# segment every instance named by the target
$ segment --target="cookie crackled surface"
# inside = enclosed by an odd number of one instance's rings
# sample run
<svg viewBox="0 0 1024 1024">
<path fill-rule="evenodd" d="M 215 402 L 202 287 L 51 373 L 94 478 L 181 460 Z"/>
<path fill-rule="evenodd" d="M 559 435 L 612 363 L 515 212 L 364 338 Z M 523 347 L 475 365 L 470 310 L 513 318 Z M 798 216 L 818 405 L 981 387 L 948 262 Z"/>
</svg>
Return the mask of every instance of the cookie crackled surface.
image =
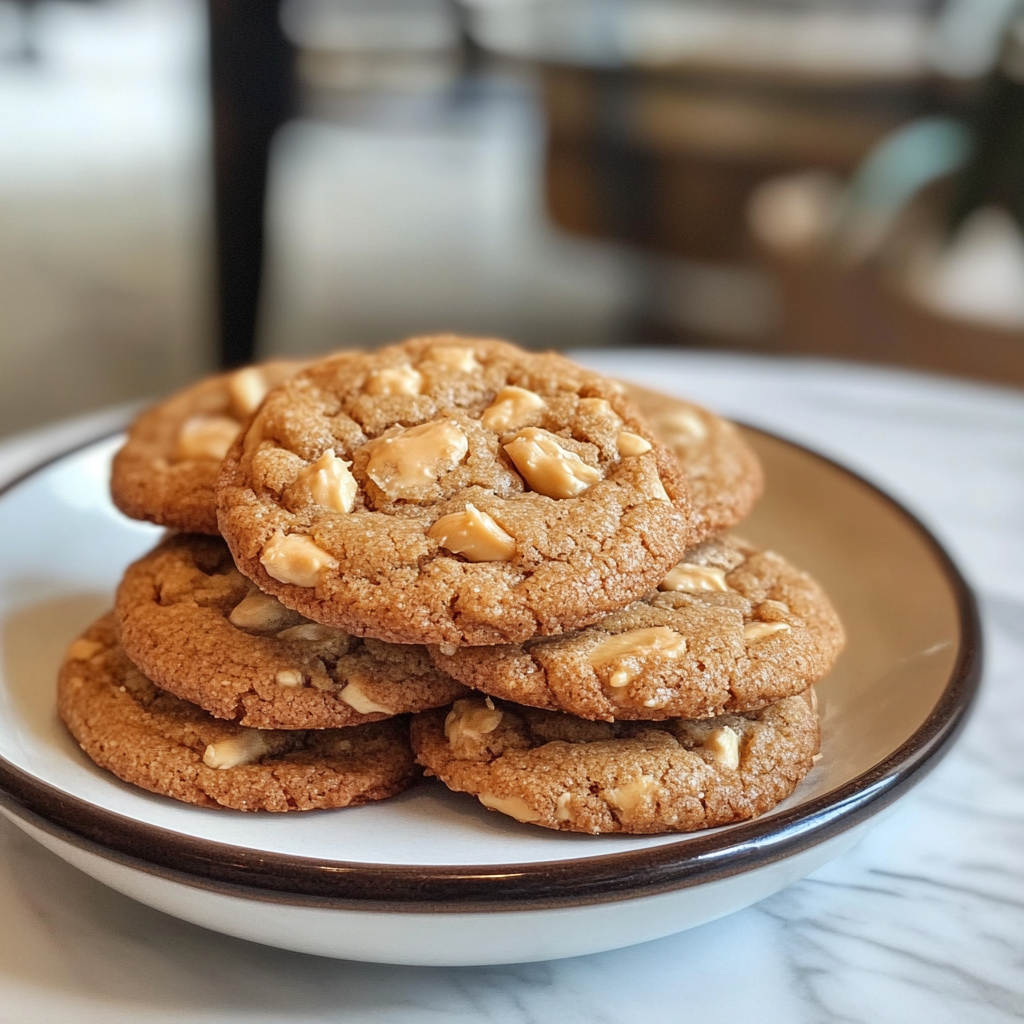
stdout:
<svg viewBox="0 0 1024 1024">
<path fill-rule="evenodd" d="M 515 642 L 588 624 L 650 591 L 679 558 L 690 540 L 690 504 L 685 480 L 672 454 L 656 441 L 618 385 L 555 354 L 532 354 L 500 341 L 434 335 L 369 353 L 346 353 L 316 364 L 272 391 L 249 426 L 225 458 L 218 486 L 219 525 L 240 570 L 262 589 L 314 621 L 395 643 L 430 643 L 460 646 Z"/>
</svg>

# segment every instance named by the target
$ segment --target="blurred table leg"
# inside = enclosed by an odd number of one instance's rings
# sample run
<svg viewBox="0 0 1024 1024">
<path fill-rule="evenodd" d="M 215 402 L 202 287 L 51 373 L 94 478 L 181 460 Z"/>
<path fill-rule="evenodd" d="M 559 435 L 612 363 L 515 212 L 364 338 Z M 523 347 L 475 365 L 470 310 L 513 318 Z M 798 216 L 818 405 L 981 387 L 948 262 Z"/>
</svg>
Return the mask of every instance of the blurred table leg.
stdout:
<svg viewBox="0 0 1024 1024">
<path fill-rule="evenodd" d="M 278 15 L 279 0 L 208 0 L 214 177 L 215 257 L 218 351 L 221 366 L 232 367 L 252 360 L 254 352 L 264 249 L 264 211 L 270 143 L 277 128 L 293 114 L 295 90 L 292 49 L 280 27 Z"/>
</svg>

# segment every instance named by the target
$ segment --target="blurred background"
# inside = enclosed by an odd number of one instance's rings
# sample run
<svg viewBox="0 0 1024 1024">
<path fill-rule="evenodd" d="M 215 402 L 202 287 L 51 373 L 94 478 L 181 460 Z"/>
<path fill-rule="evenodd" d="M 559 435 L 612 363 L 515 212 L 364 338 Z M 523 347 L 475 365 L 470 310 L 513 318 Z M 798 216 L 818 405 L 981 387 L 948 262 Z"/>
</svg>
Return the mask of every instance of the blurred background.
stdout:
<svg viewBox="0 0 1024 1024">
<path fill-rule="evenodd" d="M 162 394 L 216 367 L 274 355 L 383 343 L 414 333 L 448 329 L 504 336 L 531 347 L 696 346 L 867 359 L 1024 385 L 1024 8 L 1014 0 L 205 0 L 0 0 L 0 435 L 112 403 Z"/>
</svg>

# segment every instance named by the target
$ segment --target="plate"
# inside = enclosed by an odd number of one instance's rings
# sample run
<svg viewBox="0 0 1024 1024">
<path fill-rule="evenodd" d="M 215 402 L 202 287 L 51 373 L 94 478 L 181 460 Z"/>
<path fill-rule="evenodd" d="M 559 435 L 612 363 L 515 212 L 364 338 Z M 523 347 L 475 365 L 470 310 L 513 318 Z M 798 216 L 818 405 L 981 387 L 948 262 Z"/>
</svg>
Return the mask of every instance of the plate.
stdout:
<svg viewBox="0 0 1024 1024">
<path fill-rule="evenodd" d="M 871 821 L 934 766 L 958 733 L 976 691 L 980 669 L 980 634 L 973 596 L 948 556 L 918 521 L 874 486 L 834 463 L 773 435 L 746 430 L 764 464 L 768 483 L 764 499 L 738 532 L 756 544 L 776 549 L 820 579 L 848 627 L 848 646 L 832 674 L 818 686 L 823 726 L 823 758 L 787 801 L 757 820 L 685 836 L 589 836 L 535 829 L 485 810 L 476 801 L 429 781 L 387 802 L 358 808 L 283 815 L 201 809 L 137 790 L 91 764 L 64 729 L 55 713 L 55 678 L 63 652 L 78 631 L 109 607 L 124 567 L 158 541 L 160 529 L 122 517 L 108 498 L 109 463 L 120 436 L 91 443 L 38 468 L 0 492 L 0 809 L 27 833 L 95 878 L 154 907 L 210 928 L 283 948 L 377 962 L 457 965 L 539 960 L 616 948 L 679 931 L 748 905 L 798 879 L 852 844 Z"/>
</svg>

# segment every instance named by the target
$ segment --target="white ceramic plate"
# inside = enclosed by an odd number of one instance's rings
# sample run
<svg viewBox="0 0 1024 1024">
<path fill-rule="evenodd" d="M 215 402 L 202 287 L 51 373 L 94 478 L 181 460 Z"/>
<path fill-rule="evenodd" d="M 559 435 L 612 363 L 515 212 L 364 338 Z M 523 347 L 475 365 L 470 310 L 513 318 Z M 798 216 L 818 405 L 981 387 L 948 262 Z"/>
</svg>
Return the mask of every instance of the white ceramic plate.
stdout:
<svg viewBox="0 0 1024 1024">
<path fill-rule="evenodd" d="M 981 659 L 976 610 L 966 585 L 939 546 L 911 516 L 870 485 L 836 465 L 778 438 L 750 431 L 770 481 L 765 497 L 739 533 L 757 543 L 778 549 L 825 584 L 848 628 L 848 650 L 818 691 L 823 710 L 823 759 L 787 801 L 758 820 L 688 836 L 583 836 L 534 828 L 486 811 L 474 800 L 429 781 L 388 802 L 352 809 L 281 815 L 200 809 L 135 789 L 94 766 L 66 733 L 54 710 L 56 672 L 64 650 L 82 628 L 109 607 L 124 566 L 154 545 L 162 531 L 122 517 L 107 498 L 109 463 L 119 437 L 90 444 L 29 474 L 0 495 L 0 799 L 5 814 L 51 849 L 95 877 L 151 905 L 203 925 L 256 941 L 321 954 L 396 963 L 471 964 L 537 960 L 614 948 L 678 931 L 747 905 L 809 872 L 852 843 L 865 824 L 931 768 L 958 732 L 977 685 Z"/>
</svg>

